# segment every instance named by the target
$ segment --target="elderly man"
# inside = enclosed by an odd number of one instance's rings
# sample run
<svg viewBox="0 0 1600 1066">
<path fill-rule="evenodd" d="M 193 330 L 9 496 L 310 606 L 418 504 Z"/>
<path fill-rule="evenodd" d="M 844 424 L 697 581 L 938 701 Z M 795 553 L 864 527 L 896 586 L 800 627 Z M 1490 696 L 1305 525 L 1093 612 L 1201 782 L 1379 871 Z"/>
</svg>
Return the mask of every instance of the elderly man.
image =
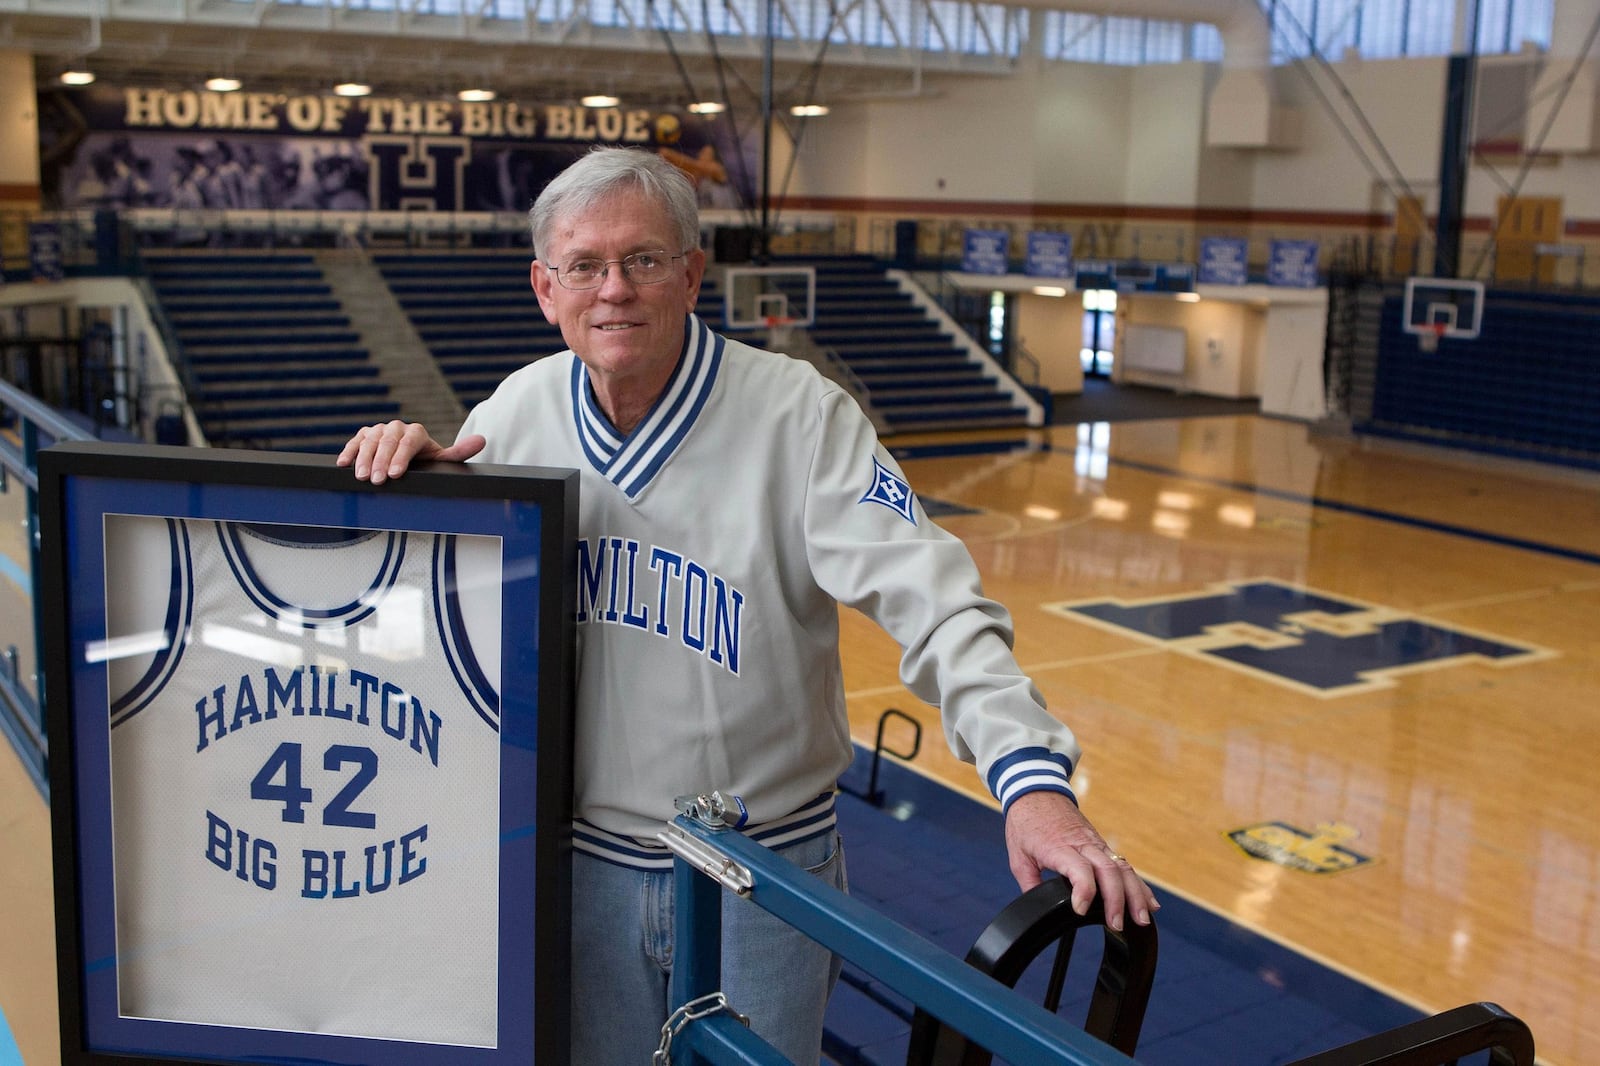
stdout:
<svg viewBox="0 0 1600 1066">
<path fill-rule="evenodd" d="M 969 552 L 928 518 L 854 400 L 805 364 L 718 336 L 693 314 L 705 266 L 692 183 L 657 155 L 630 149 L 595 149 L 550 182 L 530 212 L 536 256 L 530 278 L 545 317 L 559 326 L 570 350 L 519 369 L 470 414 L 454 445 L 439 444 L 419 425 L 396 422 L 361 429 L 337 459 L 374 484 L 399 476 L 418 458 L 571 467 L 580 470 L 580 578 L 573 928 L 574 1062 L 599 1066 L 647 1062 L 665 1020 L 672 951 L 671 855 L 653 839 L 681 796 L 715 789 L 742 797 L 750 835 L 839 888 L 846 878 L 832 806 L 835 781 L 853 759 L 839 657 L 838 603 L 865 611 L 903 646 L 902 679 L 921 698 L 940 707 L 952 750 L 976 765 L 1003 808 L 1012 873 L 1025 890 L 1051 869 L 1069 879 L 1080 912 L 1099 891 L 1112 924 L 1147 923 L 1157 904 L 1150 889 L 1080 814 L 1068 785 L 1079 747 L 1014 661 L 1008 612 L 982 594 Z M 724 991 L 757 1032 L 797 1063 L 818 1061 L 824 1007 L 838 967 L 829 953 L 752 905 L 730 897 L 724 911 Z"/>
</svg>

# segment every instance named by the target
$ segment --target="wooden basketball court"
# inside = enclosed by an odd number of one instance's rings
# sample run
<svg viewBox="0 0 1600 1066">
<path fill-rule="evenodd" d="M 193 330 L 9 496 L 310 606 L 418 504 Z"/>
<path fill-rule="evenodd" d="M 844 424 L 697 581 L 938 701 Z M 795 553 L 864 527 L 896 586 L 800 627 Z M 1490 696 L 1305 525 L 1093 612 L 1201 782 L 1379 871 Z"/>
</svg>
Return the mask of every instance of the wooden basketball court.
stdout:
<svg viewBox="0 0 1600 1066">
<path fill-rule="evenodd" d="M 1303 424 L 1250 416 L 1056 427 L 1037 438 L 1049 449 L 902 461 L 922 499 L 962 511 L 939 519 L 971 545 L 990 592 L 1014 613 L 1019 658 L 1087 751 L 1076 781 L 1087 811 L 1114 846 L 1155 882 L 1431 1012 L 1491 999 L 1531 1023 L 1544 1062 L 1600 1062 L 1600 829 L 1589 812 L 1600 733 L 1600 635 L 1600 476 L 1412 446 L 1315 435 Z M 937 716 L 899 687 L 896 646 L 858 615 L 845 620 L 846 677 L 856 738 L 870 745 L 885 707 L 918 715 L 929 729 L 916 765 L 953 786 L 981 796 L 978 779 L 939 742 Z M 1159 637 L 1106 619 L 1208 615 L 1201 635 Z M 1347 659 L 1353 677 L 1304 680 L 1305 646 L 1320 663 Z M 1267 592 L 1266 615 L 1237 613 L 1240 588 Z M 1270 604 L 1286 595 L 1289 611 L 1273 616 Z M 1354 654 L 1315 652 L 1351 642 Z"/>
<path fill-rule="evenodd" d="M 1063 426 L 1033 433 L 1026 449 L 946 457 L 923 456 L 933 438 L 892 440 L 915 489 L 975 553 L 990 592 L 1013 611 L 1019 658 L 1087 750 L 1076 784 L 1095 823 L 1164 892 L 1181 894 L 1430 1012 L 1491 999 L 1530 1022 L 1546 1062 L 1566 1066 L 1600 1060 L 1600 831 L 1589 811 L 1599 739 L 1600 475 L 1375 441 L 1316 435 L 1301 423 L 1247 416 Z M 47 810 L 9 750 L 0 759 L 2 886 L 0 996 L 27 1061 L 47 1061 L 56 1046 Z M 870 746 L 882 711 L 895 706 L 929 724 L 917 768 L 978 796 L 977 775 L 948 756 L 933 713 L 908 695 L 897 680 L 898 649 L 870 623 L 847 611 L 844 635 L 846 678 L 856 739 Z M 1351 676 L 1319 676 L 1331 661 Z"/>
</svg>

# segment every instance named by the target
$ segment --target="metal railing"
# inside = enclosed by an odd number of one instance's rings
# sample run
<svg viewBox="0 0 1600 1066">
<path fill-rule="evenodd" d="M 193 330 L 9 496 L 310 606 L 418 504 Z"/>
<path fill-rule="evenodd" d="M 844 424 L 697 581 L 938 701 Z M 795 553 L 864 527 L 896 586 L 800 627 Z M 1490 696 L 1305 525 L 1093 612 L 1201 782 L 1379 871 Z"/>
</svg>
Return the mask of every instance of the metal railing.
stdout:
<svg viewBox="0 0 1600 1066">
<path fill-rule="evenodd" d="M 9 739 L 41 792 L 48 797 L 47 767 L 48 745 L 43 714 L 45 699 L 42 663 L 43 621 L 39 594 L 39 545 L 37 452 L 57 441 L 92 439 L 90 434 L 38 399 L 6 382 L 0 382 L 0 409 L 10 424 L 0 438 L 0 489 L 9 494 L 18 485 L 24 491 L 26 588 L 20 589 L 30 604 L 27 654 L 31 657 L 32 669 L 24 671 L 22 650 L 12 643 L 6 650 L 0 676 L 0 731 Z M 20 567 L 24 560 L 11 560 Z"/>
<path fill-rule="evenodd" d="M 1075 1026 L 975 970 L 953 955 L 814 877 L 736 831 L 712 827 L 688 816 L 679 816 L 659 837 L 675 852 L 675 958 L 668 1004 L 678 1009 L 716 995 L 720 987 L 721 892 L 732 890 L 837 954 L 1005 1060 L 1039 1066 L 1126 1066 L 1134 1060 L 1098 1041 Z M 789 1062 L 725 1010 L 688 1013 L 674 1034 L 670 1048 L 673 1066 L 724 1066 L 735 1063 L 775 1066 Z"/>
</svg>

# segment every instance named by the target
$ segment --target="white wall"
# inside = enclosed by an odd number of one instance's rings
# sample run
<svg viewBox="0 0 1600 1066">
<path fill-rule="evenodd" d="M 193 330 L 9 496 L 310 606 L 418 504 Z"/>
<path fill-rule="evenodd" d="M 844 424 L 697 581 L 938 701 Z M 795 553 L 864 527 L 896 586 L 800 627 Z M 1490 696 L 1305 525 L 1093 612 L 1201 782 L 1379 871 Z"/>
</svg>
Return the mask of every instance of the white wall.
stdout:
<svg viewBox="0 0 1600 1066">
<path fill-rule="evenodd" d="M 1257 363 L 1260 350 L 1264 311 L 1252 304 L 1205 300 L 1198 303 L 1181 302 L 1170 296 L 1138 296 L 1125 294 L 1119 298 L 1118 354 L 1115 376 L 1118 381 L 1155 385 L 1211 395 L 1238 398 L 1257 395 Z M 1184 374 L 1176 376 L 1129 369 L 1123 356 L 1123 346 L 1128 326 L 1138 324 L 1181 329 L 1186 335 Z"/>
<path fill-rule="evenodd" d="M 1205 65 L 1198 63 L 1152 65 L 1133 69 L 1128 118 L 1130 132 L 1127 171 L 1122 202 L 1134 205 L 1195 204 L 1203 145 L 1206 84 Z"/>
<path fill-rule="evenodd" d="M 1273 68 L 1271 79 L 1280 104 L 1298 111 L 1301 130 L 1297 146 L 1277 149 L 1209 148 L 1205 142 L 1205 102 L 1220 75 L 1217 65 L 1193 63 L 1128 67 L 1023 60 L 1008 78 L 929 76 L 917 95 L 842 103 L 807 129 L 790 193 L 801 196 L 1043 204 L 1207 207 L 1356 214 L 1390 211 L 1393 201 L 1380 186 L 1406 184 L 1435 210 L 1445 101 L 1446 60 L 1440 56 L 1408 59 L 1349 59 L 1332 64 L 1333 76 L 1311 63 Z M 1532 166 L 1522 188 L 1528 196 L 1563 196 L 1568 218 L 1600 220 L 1600 154 L 1560 156 Z M 1485 57 L 1483 83 L 1496 99 L 1480 101 L 1478 137 L 1519 138 L 1521 128 L 1491 129 L 1525 104 L 1498 99 L 1521 84 L 1533 84 L 1540 57 Z M 1471 167 L 1466 198 L 1468 216 L 1492 219 L 1496 198 L 1516 176 L 1515 163 Z M 1362 118 L 1374 128 L 1376 141 L 1362 130 Z M 1337 108 L 1337 118 L 1328 114 L 1322 96 Z"/>
<path fill-rule="evenodd" d="M 1132 69 L 1065 63 L 1041 64 L 1038 74 L 1028 84 L 1016 86 L 1008 99 L 1009 108 L 1032 108 L 1034 172 L 1031 176 L 1031 198 L 1044 203 L 1116 204 L 1125 193 L 1130 141 L 1135 135 L 1128 108 Z M 1001 156 L 990 162 L 1010 165 L 1010 156 Z"/>
<path fill-rule="evenodd" d="M 1070 293 L 1064 297 L 1049 297 L 1022 292 L 1016 302 L 1016 333 L 1022 344 L 1040 363 L 1040 384 L 1053 393 L 1077 394 L 1084 388 L 1080 352 L 1083 342 L 1083 309 L 1081 293 Z"/>
<path fill-rule="evenodd" d="M 840 103 L 825 120 L 813 121 L 806 132 L 791 192 L 798 195 L 925 199 L 1027 201 L 1033 199 L 1035 133 L 1031 106 L 1019 107 L 1017 79 L 966 79 L 952 84 L 949 94 L 931 87 L 929 94 L 913 98 Z"/>
<path fill-rule="evenodd" d="M 1433 57 L 1401 60 L 1356 60 L 1333 64 L 1339 85 L 1322 72 L 1303 64 L 1274 68 L 1274 82 L 1281 101 L 1300 110 L 1302 130 L 1300 147 L 1256 154 L 1252 207 L 1271 209 L 1367 211 L 1373 208 L 1374 173 L 1393 182 L 1395 167 L 1408 184 L 1434 185 L 1437 181 L 1443 120 L 1446 59 Z M 1338 122 L 1330 115 L 1307 80 L 1309 73 L 1337 108 Z M 1356 110 L 1343 100 L 1346 92 L 1378 136 L 1376 142 L 1364 135 Z M 1340 121 L 1357 137 L 1363 151 L 1353 148 L 1340 128 Z M 1395 162 L 1393 169 L 1384 159 L 1384 151 Z"/>
</svg>

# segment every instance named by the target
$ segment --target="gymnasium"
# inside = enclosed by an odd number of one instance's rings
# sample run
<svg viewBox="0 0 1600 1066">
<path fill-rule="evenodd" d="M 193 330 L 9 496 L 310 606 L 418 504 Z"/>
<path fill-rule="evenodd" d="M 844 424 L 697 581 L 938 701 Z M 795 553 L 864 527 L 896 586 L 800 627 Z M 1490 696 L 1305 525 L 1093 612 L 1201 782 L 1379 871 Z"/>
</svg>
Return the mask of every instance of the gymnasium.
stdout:
<svg viewBox="0 0 1600 1066">
<path fill-rule="evenodd" d="M 111 453 L 178 445 L 313 479 L 360 427 L 404 418 L 446 442 L 509 372 L 567 347 L 530 291 L 528 208 L 545 183 L 595 144 L 658 152 L 696 183 L 707 268 L 696 313 L 719 333 L 812 362 L 857 399 L 929 516 L 968 545 L 988 593 L 1012 613 L 1016 659 L 1085 750 L 1072 782 L 1085 814 L 1158 893 L 1157 942 L 1083 923 L 1063 979 L 1045 954 L 978 1002 L 1059 1006 L 1080 1052 L 1015 1061 L 1235 1066 L 1486 1063 L 1600 1064 L 1600 832 L 1592 815 L 1600 719 L 1600 306 L 1600 15 L 1582 0 L 730 0 L 0 0 L 0 530 L 0 1066 L 112 1061 L 71 1054 L 80 982 L 61 973 L 63 822 L 61 728 L 44 690 L 50 635 L 62 626 L 40 523 L 41 456 L 58 444 Z M 841 609 L 843 671 L 856 759 L 836 796 L 853 903 L 947 957 L 958 984 L 976 967 L 980 934 L 1019 923 L 998 804 L 900 677 L 901 648 L 862 614 Z M 847 959 L 825 1022 L 825 1063 L 975 1062 L 929 1056 L 921 1000 L 869 965 Z M 684 559 L 673 596 L 699 595 L 701 627 L 660 631 L 737 674 L 734 585 Z M 576 601 L 584 622 L 628 624 L 617 592 L 647 578 L 624 544 L 583 545 Z M 460 736 L 414 697 L 373 720 L 421 763 Z M 395 831 L 394 870 L 446 886 L 446 847 Z M 226 829 L 206 857 L 267 889 L 274 871 Z M 219 740 L 255 709 L 219 687 L 211 723 Z M 683 1032 L 672 1061 L 738 1062 Z M 265 1061 L 152 1047 L 144 1061 Z M 252 783 L 286 796 L 298 764 Z M 290 684 L 267 666 L 273 697 L 288 715 Z M 387 885 L 367 847 L 366 894 Z M 371 681 L 385 711 L 403 685 Z"/>
</svg>

